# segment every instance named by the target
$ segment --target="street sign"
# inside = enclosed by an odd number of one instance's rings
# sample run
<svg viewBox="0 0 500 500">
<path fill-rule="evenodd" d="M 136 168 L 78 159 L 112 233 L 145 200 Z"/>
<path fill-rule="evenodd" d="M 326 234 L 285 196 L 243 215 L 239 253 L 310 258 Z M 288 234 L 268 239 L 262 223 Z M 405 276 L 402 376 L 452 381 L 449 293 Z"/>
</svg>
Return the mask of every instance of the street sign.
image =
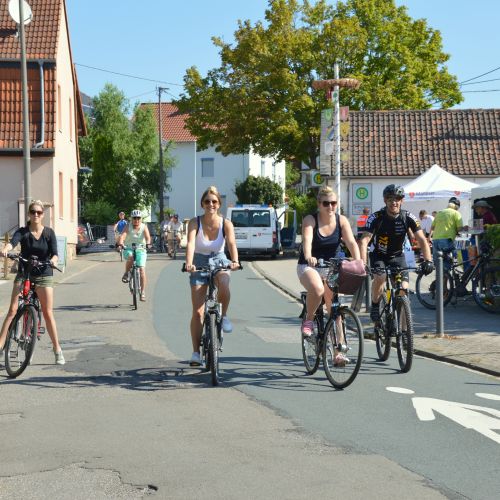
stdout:
<svg viewBox="0 0 500 500">
<path fill-rule="evenodd" d="M 323 185 L 325 180 L 325 179 L 318 170 L 313 170 L 309 173 L 311 173 L 311 186 L 314 187 L 318 187 Z"/>
</svg>

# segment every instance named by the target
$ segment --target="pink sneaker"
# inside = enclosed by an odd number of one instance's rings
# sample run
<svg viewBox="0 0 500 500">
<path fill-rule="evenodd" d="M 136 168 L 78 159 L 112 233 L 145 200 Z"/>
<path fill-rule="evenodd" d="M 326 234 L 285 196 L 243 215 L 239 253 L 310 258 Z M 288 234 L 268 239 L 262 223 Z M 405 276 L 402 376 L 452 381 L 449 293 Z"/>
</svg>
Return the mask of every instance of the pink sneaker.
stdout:
<svg viewBox="0 0 500 500">
<path fill-rule="evenodd" d="M 335 355 L 334 362 L 334 366 L 338 367 L 342 367 L 349 363 L 350 362 L 349 358 L 342 353 L 338 353 Z"/>
<path fill-rule="evenodd" d="M 303 337 L 310 337 L 313 333 L 314 324 L 313 321 L 309 320 L 304 320 L 302 323 L 301 328 L 301 332 Z"/>
</svg>

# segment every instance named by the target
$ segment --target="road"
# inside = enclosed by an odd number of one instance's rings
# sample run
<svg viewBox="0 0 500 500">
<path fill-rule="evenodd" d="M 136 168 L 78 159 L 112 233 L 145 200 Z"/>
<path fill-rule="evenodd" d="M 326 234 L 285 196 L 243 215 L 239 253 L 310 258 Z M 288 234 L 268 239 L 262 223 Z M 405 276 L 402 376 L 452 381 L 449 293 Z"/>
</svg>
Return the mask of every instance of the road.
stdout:
<svg viewBox="0 0 500 500">
<path fill-rule="evenodd" d="M 18 380 L 1 380 L 2 407 L 0 414 L 4 437 L 1 450 L 0 498 L 139 498 L 150 494 L 163 498 L 310 498 L 316 496 L 355 498 L 497 498 L 500 490 L 499 467 L 500 381 L 496 378 L 417 357 L 410 374 L 400 375 L 394 354 L 387 363 L 377 362 L 373 344 L 367 340 L 365 361 L 356 382 L 344 391 L 333 390 L 320 370 L 313 376 L 305 376 L 298 339 L 298 304 L 276 290 L 246 265 L 244 271 L 233 273 L 231 316 L 235 332 L 225 336 L 222 358 L 223 387 L 211 388 L 208 375 L 189 367 L 189 289 L 186 275 L 180 273 L 180 264 L 155 255 L 147 265 L 150 282 L 148 302 L 131 311 L 128 291 L 120 282 L 122 264 L 112 255 L 86 256 L 80 270 L 57 287 L 56 314 L 67 361 L 65 367 L 55 367 L 47 338 L 38 345 L 34 362 Z"/>
</svg>

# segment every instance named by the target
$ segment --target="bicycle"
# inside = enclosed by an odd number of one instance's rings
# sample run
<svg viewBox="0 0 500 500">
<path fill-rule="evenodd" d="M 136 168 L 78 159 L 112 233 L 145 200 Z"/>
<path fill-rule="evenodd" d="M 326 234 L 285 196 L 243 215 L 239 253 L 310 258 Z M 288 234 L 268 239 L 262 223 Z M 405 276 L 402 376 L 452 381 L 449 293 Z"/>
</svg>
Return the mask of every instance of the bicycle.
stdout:
<svg viewBox="0 0 500 500">
<path fill-rule="evenodd" d="M 33 270 L 43 266 L 49 265 L 54 269 L 61 271 L 58 267 L 53 265 L 50 261 L 39 261 L 36 255 L 26 259 L 17 254 L 7 254 L 8 258 L 25 264 L 19 290 L 18 309 L 16 314 L 9 326 L 5 346 L 5 368 L 10 378 L 15 378 L 22 374 L 30 362 L 32 358 L 36 342 L 45 331 L 45 328 L 41 326 L 42 322 L 42 315 L 41 306 L 36 291 L 36 287 L 30 276 Z"/>
<path fill-rule="evenodd" d="M 177 234 L 178 236 L 178 230 L 174 230 L 170 233 L 172 233 L 172 239 L 167 239 L 167 252 L 170 257 L 174 260 L 176 260 L 177 253 L 178 247 Z"/>
<path fill-rule="evenodd" d="M 220 359 L 219 354 L 222 350 L 223 337 L 222 330 L 222 305 L 218 300 L 217 293 L 218 291 L 215 282 L 215 277 L 220 271 L 232 269 L 230 265 L 225 265 L 219 262 L 204 267 L 196 268 L 196 271 L 208 273 L 209 282 L 205 301 L 203 327 L 200 345 L 201 347 L 201 356 L 204 361 L 205 370 L 211 371 L 211 381 L 213 386 L 217 386 L 220 382 L 219 371 L 219 365 Z M 184 263 L 181 272 L 188 272 Z M 243 269 L 241 263 L 239 263 L 239 270 Z"/>
<path fill-rule="evenodd" d="M 324 299 L 318 308 L 313 321 L 314 325 L 313 334 L 309 337 L 302 338 L 302 352 L 305 369 L 310 376 L 317 371 L 322 356 L 325 375 L 335 389 L 343 389 L 352 383 L 358 374 L 361 365 L 363 354 L 363 329 L 357 314 L 346 305 L 342 305 L 339 297 L 337 280 L 338 276 L 338 267 L 343 258 L 334 258 L 325 263 L 321 258 L 318 262 L 317 268 L 328 269 L 328 274 L 325 281 L 327 285 L 334 293 L 329 317 L 325 324 Z M 305 318 L 306 312 L 306 302 L 307 292 L 301 292 L 301 298 L 303 309 L 299 318 Z M 348 356 L 348 361 L 344 363 L 335 363 L 336 353 L 343 353 Z M 341 325 L 342 332 L 337 331 Z"/>
<path fill-rule="evenodd" d="M 133 254 L 132 253 L 133 261 L 132 266 L 129 272 L 127 281 L 129 286 L 129 289 L 132 295 L 132 305 L 134 310 L 137 310 L 138 306 L 138 297 L 141 292 L 141 288 L 140 273 L 139 268 L 136 263 L 137 250 L 138 248 L 145 249 L 144 245 L 137 245 L 132 242 L 131 246 Z M 127 247 L 122 246 L 124 250 Z"/>
<path fill-rule="evenodd" d="M 403 276 L 403 271 L 416 269 L 411 267 L 390 266 L 385 268 L 372 268 L 371 273 L 385 273 L 386 277 L 385 289 L 381 297 L 379 304 L 380 319 L 375 324 L 374 331 L 377 354 L 381 361 L 386 361 L 389 357 L 391 346 L 391 338 L 395 336 L 398 359 L 401 372 L 406 373 L 411 369 L 414 350 L 414 332 L 411 308 L 406 289 L 402 288 Z"/>
<path fill-rule="evenodd" d="M 492 247 L 484 241 L 480 247 L 481 252 L 478 256 L 459 264 L 453 256 L 452 250 L 443 254 L 443 264 L 447 269 L 443 269 L 443 302 L 444 306 L 451 302 L 456 305 L 458 298 L 467 296 L 471 294 L 476 304 L 484 310 L 491 313 L 500 313 L 500 259 L 492 257 Z M 416 281 L 416 294 L 419 301 L 427 309 L 436 309 L 436 275 L 427 280 L 420 273 Z M 464 272 L 461 268 L 463 264 L 471 264 Z M 466 288 L 471 282 L 471 289 Z"/>
</svg>

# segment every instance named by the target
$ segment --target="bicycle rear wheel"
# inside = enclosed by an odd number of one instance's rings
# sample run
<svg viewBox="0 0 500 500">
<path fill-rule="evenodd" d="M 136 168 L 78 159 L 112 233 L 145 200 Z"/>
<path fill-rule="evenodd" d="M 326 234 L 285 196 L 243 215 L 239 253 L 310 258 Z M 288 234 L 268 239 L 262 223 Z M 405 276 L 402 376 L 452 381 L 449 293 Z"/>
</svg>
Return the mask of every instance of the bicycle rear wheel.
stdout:
<svg viewBox="0 0 500 500">
<path fill-rule="evenodd" d="M 217 386 L 219 382 L 219 338 L 217 333 L 217 329 L 216 314 L 212 313 L 210 316 L 209 326 L 210 352 L 210 363 L 211 381 L 213 386 Z"/>
<path fill-rule="evenodd" d="M 325 336 L 323 346 L 323 361 L 325 373 L 330 383 L 337 389 L 343 389 L 352 383 L 358 374 L 361 365 L 363 353 L 363 330 L 359 319 L 355 312 L 347 308 L 342 308 L 339 313 L 340 325 L 344 333 L 344 342 L 338 342 L 342 338 L 338 331 L 338 325 L 337 321 L 329 320 L 325 330 Z M 336 362 L 335 357 L 339 352 L 343 353 L 347 359 L 345 362 Z"/>
<path fill-rule="evenodd" d="M 390 323 L 387 317 L 387 308 L 386 310 L 387 301 L 385 291 L 383 292 L 379 305 L 380 317 L 379 324 L 374 327 L 375 340 L 377 353 L 380 361 L 385 361 L 389 358 L 391 346 Z"/>
<path fill-rule="evenodd" d="M 484 310 L 491 313 L 500 313 L 500 261 L 490 261 L 487 265 L 481 268 L 478 274 L 473 280 L 472 285 L 472 291 L 473 297 L 478 306 Z"/>
<path fill-rule="evenodd" d="M 400 368 L 403 373 L 408 372 L 411 368 L 412 364 L 414 347 L 413 342 L 413 323 L 410 304 L 407 296 L 400 297 L 397 297 L 396 302 L 397 323 L 396 342 L 397 351 Z"/>
<path fill-rule="evenodd" d="M 22 374 L 25 369 L 28 365 L 34 350 L 37 338 L 37 330 L 38 324 L 36 311 L 33 306 L 22 306 L 16 315 L 9 328 L 5 346 L 5 366 L 9 377 L 14 378 Z"/>
<path fill-rule="evenodd" d="M 308 338 L 302 338 L 302 352 L 304 364 L 307 372 L 310 375 L 314 374 L 317 370 L 319 365 L 320 360 L 321 350 L 319 342 L 320 334 L 320 322 L 316 315 L 313 322 L 314 326 L 314 330 L 312 335 Z"/>
<path fill-rule="evenodd" d="M 436 273 L 434 272 L 427 276 L 422 273 L 418 275 L 416 282 L 416 294 L 419 301 L 423 306 L 429 309 L 436 309 Z M 454 285 L 453 279 L 449 271 L 444 271 L 443 276 L 443 303 L 445 307 L 450 301 L 453 295 Z"/>
</svg>

